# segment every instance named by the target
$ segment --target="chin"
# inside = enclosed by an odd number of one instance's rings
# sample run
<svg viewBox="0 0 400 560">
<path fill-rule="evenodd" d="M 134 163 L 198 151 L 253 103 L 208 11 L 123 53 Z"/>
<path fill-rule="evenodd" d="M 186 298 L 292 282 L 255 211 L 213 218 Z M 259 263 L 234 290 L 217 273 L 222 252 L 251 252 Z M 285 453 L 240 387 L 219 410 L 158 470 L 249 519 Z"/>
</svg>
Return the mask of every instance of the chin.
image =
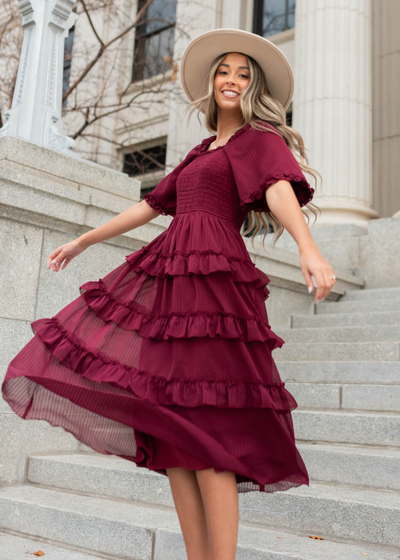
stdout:
<svg viewBox="0 0 400 560">
<path fill-rule="evenodd" d="M 217 103 L 221 109 L 228 110 L 232 109 L 234 110 L 238 110 L 236 109 L 240 108 L 240 102 L 231 103 L 228 101 L 227 103 L 225 100 L 221 101 L 223 102 Z"/>
</svg>

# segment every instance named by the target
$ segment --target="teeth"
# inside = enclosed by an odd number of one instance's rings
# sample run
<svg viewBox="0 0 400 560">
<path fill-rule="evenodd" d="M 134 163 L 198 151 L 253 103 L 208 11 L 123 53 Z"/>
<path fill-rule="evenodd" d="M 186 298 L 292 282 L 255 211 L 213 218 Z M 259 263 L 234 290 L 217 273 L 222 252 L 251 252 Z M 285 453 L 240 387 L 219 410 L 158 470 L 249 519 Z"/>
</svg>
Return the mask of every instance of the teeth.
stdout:
<svg viewBox="0 0 400 560">
<path fill-rule="evenodd" d="M 235 96 L 239 95 L 236 92 L 224 91 L 223 92 L 224 94 L 232 97 Z"/>
</svg>

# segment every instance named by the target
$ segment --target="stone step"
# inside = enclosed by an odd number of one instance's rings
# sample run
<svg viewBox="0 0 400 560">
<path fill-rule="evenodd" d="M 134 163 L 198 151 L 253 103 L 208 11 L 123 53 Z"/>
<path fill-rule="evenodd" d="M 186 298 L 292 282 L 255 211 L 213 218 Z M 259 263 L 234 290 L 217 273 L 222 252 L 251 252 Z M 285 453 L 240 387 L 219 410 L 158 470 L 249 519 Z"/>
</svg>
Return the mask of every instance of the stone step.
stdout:
<svg viewBox="0 0 400 560">
<path fill-rule="evenodd" d="M 312 482 L 322 482 L 340 485 L 388 490 L 400 492 L 400 448 L 391 448 L 380 446 L 365 446 L 350 444 L 318 444 L 299 442 L 297 446 L 306 465 Z"/>
<path fill-rule="evenodd" d="M 27 480 L 32 483 L 73 492 L 88 494 L 99 497 L 128 500 L 173 508 L 174 504 L 170 488 L 168 477 L 155 472 L 143 467 L 139 467 L 133 462 L 113 455 L 109 456 L 93 453 L 54 454 L 50 455 L 30 455 Z"/>
<path fill-rule="evenodd" d="M 281 327 L 273 328 L 274 332 L 288 343 L 321 343 L 332 342 L 336 343 L 341 342 L 400 342 L 400 323 L 396 325 L 380 325 L 370 324 L 363 326 L 333 326 L 297 329 Z"/>
<path fill-rule="evenodd" d="M 42 551 L 46 560 L 104 560 L 104 555 L 102 557 L 88 553 L 79 552 L 75 550 L 67 548 L 48 542 L 48 539 L 43 540 L 36 536 L 29 538 L 3 532 L 0 532 L 0 548 L 2 556 L 6 560 L 21 560 L 27 558 L 39 558 L 34 552 Z"/>
<path fill-rule="evenodd" d="M 353 384 L 379 384 L 398 385 L 400 378 L 400 361 L 287 361 L 280 361 L 278 365 L 279 372 L 283 381 L 297 383 L 330 383 Z"/>
<path fill-rule="evenodd" d="M 376 312 L 356 313 L 329 313 L 313 315 L 293 315 L 291 319 L 291 325 L 293 329 L 302 328 L 313 328 L 346 327 L 350 327 L 370 325 L 374 325 L 378 326 L 383 325 L 400 325 L 400 311 L 374 311 Z"/>
<path fill-rule="evenodd" d="M 333 410 L 306 410 L 298 408 L 292 411 L 296 439 L 308 442 L 347 443 L 354 444 L 400 447 L 400 414 L 393 412 L 376 412 Z"/>
<path fill-rule="evenodd" d="M 400 342 L 350 342 L 298 343 L 285 341 L 285 344 L 280 348 L 274 349 L 273 354 L 274 360 L 278 362 L 283 361 L 342 361 L 377 361 L 381 360 L 386 361 L 399 361 L 400 357 Z"/>
<path fill-rule="evenodd" d="M 27 529 L 31 533 L 36 532 L 35 539 L 43 532 L 72 543 L 81 542 L 95 546 L 101 553 L 103 558 L 138 560 L 150 559 L 159 560 L 183 560 L 187 558 L 180 528 L 173 520 L 178 516 L 169 510 L 117 501 L 77 495 L 31 486 L 0 488 L 0 502 L 8 511 L 7 525 Z M 298 530 L 286 530 L 239 522 L 237 560 L 342 560 L 355 560 L 367 556 L 369 560 L 394 560 L 396 552 L 395 546 L 365 542 L 339 542 L 332 537 L 319 535 L 313 530 L 300 535 Z M 30 539 L 7 535 L 2 539 L 6 545 L 15 547 L 9 556 L 4 555 L 6 548 L 2 547 L 3 557 L 8 560 L 20 560 L 22 554 L 16 555 Z M 353 526 L 363 535 L 385 507 L 391 520 L 396 514 L 388 501 L 378 506 L 373 519 L 369 521 L 364 515 L 359 523 Z M 86 557 L 65 551 L 64 556 L 48 555 L 55 560 L 82 560 Z M 263 505 L 267 506 L 270 495 L 264 495 Z M 0 518 L 6 517 L 1 507 Z M 54 551 L 41 545 L 50 553 Z M 250 513 L 246 506 L 245 516 Z M 99 556 L 90 556 L 97 560 Z M 317 536 L 322 539 L 310 538 Z"/>
<path fill-rule="evenodd" d="M 400 385 L 335 384 L 323 383 L 296 383 L 286 382 L 285 386 L 294 396 L 300 408 L 315 408 L 356 410 L 373 411 L 400 412 Z"/>
<path fill-rule="evenodd" d="M 91 494 L 98 497 L 119 498 L 166 506 L 174 506 L 168 480 L 163 476 L 119 457 L 90 453 L 30 456 L 28 478 L 30 482 L 52 488 L 62 489 L 76 493 Z M 350 444 L 321 444 L 298 442 L 298 448 L 306 464 L 311 480 L 317 482 L 323 482 L 400 491 L 400 449 L 380 446 L 366 446 Z"/>
<path fill-rule="evenodd" d="M 341 299 L 341 301 L 355 301 L 368 300 L 383 299 L 396 298 L 400 300 L 400 287 L 392 287 L 390 288 L 377 288 L 357 290 L 347 290 L 344 295 Z"/>
<path fill-rule="evenodd" d="M 91 550 L 95 553 L 110 554 L 122 559 L 148 559 L 153 558 L 155 535 L 159 529 L 179 529 L 179 521 L 175 510 L 171 508 L 163 508 L 147 507 L 122 500 L 108 500 L 92 496 L 86 496 L 28 485 L 0 487 L 0 528 L 50 539 L 58 542 Z"/>
<path fill-rule="evenodd" d="M 240 496 L 240 520 L 250 523 L 258 523 L 303 532 L 312 530 L 315 535 L 326 535 L 343 539 L 352 539 L 395 546 L 400 542 L 400 493 L 373 489 L 364 489 L 311 482 L 309 488 L 305 485 L 282 492 L 278 492 L 263 496 L 259 492 L 252 496 L 247 493 Z"/>
<path fill-rule="evenodd" d="M 316 535 L 312 532 L 303 535 L 298 532 L 288 533 L 281 529 L 265 528 L 261 529 L 239 525 L 237 560 L 362 560 L 394 560 L 399 557 L 397 547 L 380 546 L 367 543 L 345 543 L 332 540 L 328 537 L 323 540 L 312 538 L 321 535 Z M 155 560 L 178 560 L 171 549 L 171 553 L 165 556 L 155 558 Z M 181 555 L 182 560 L 186 560 L 186 556 Z"/>
<path fill-rule="evenodd" d="M 388 299 L 352 300 L 343 301 L 343 298 L 339 301 L 325 301 L 314 305 L 315 311 L 316 314 L 335 313 L 356 313 L 365 312 L 388 311 L 400 311 L 400 298 L 386 298 Z"/>
</svg>

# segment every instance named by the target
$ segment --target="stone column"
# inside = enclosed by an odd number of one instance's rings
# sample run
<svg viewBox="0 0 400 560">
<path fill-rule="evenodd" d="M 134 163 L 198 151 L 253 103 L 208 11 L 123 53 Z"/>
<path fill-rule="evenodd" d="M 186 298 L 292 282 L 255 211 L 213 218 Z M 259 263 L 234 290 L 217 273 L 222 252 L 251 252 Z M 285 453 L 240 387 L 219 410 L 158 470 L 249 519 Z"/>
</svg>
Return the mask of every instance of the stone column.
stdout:
<svg viewBox="0 0 400 560">
<path fill-rule="evenodd" d="M 296 80 L 293 104 L 293 127 L 302 133 L 312 167 L 317 169 L 324 180 L 318 179 L 317 193 L 313 201 L 323 210 L 317 225 L 353 223 L 366 228 L 368 221 L 379 216 L 372 208 L 372 89 L 371 0 L 296 0 L 295 38 L 295 60 L 294 71 Z M 312 187 L 315 181 L 310 176 Z"/>
<path fill-rule="evenodd" d="M 76 0 L 17 0 L 22 16 L 22 25 L 25 31 L 12 107 L 6 114 L 5 124 L 0 130 L 0 136 L 17 136 L 53 149 L 71 151 L 74 145 L 74 140 L 61 134 L 62 130 L 61 114 L 64 47 L 64 40 L 78 16 L 71 11 Z"/>
</svg>

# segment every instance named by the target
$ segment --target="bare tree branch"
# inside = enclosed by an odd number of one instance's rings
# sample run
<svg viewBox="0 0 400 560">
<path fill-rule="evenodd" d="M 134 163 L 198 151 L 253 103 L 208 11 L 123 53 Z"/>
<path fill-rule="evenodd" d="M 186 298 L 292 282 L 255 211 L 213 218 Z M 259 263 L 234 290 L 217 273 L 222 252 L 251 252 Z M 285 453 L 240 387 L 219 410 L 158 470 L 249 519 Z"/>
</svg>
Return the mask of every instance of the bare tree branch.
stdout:
<svg viewBox="0 0 400 560">
<path fill-rule="evenodd" d="M 101 42 L 100 48 L 96 55 L 91 62 L 88 63 L 88 64 L 81 74 L 69 88 L 65 92 L 62 98 L 63 102 L 67 99 L 70 94 L 82 81 L 87 75 L 101 57 L 106 49 L 108 48 L 115 42 L 123 37 L 138 25 L 143 14 L 147 9 L 155 0 L 147 0 L 147 1 L 137 14 L 134 22 L 124 30 L 118 35 L 112 39 L 107 43 Z"/>
<path fill-rule="evenodd" d="M 90 14 L 86 6 L 86 4 L 85 0 L 80 0 L 81 3 L 83 7 L 85 13 L 88 19 L 90 25 L 94 34 L 100 43 L 100 44 L 104 46 L 104 44 L 100 37 L 99 36 L 96 29 L 94 25 Z"/>
<path fill-rule="evenodd" d="M 71 84 L 62 96 L 62 114 L 65 133 L 76 140 L 82 139 L 77 148 L 81 154 L 90 154 L 88 159 L 120 167 L 120 161 L 116 147 L 124 149 L 134 147 L 135 154 L 139 155 L 136 164 L 140 169 L 143 157 L 155 167 L 163 169 L 164 165 L 150 155 L 135 148 L 138 133 L 134 123 L 144 120 L 142 115 L 165 115 L 164 105 L 171 95 L 180 98 L 181 92 L 172 87 L 177 79 L 178 63 L 173 59 L 174 43 L 178 37 L 189 37 L 195 27 L 194 22 L 191 28 L 187 20 L 182 24 L 164 19 L 164 3 L 160 2 L 150 14 L 148 9 L 156 0 L 147 0 L 138 12 L 130 1 L 112 0 L 78 0 L 73 9 L 81 18 L 76 26 L 73 41 Z M 21 25 L 22 18 L 16 0 L 0 0 L 6 7 L 2 12 L 6 17 L 0 27 L 0 60 L 2 70 L 0 74 L 0 127 L 4 122 L 3 113 L 11 106 L 16 80 L 24 30 Z M 133 45 L 133 30 L 140 26 L 142 42 L 146 45 L 146 51 Z M 148 43 L 153 49 L 159 38 L 162 46 L 155 49 L 152 56 L 152 49 L 147 50 Z M 132 65 L 141 70 L 132 78 Z M 133 153 L 131 165 L 135 165 L 135 156 Z"/>
</svg>

